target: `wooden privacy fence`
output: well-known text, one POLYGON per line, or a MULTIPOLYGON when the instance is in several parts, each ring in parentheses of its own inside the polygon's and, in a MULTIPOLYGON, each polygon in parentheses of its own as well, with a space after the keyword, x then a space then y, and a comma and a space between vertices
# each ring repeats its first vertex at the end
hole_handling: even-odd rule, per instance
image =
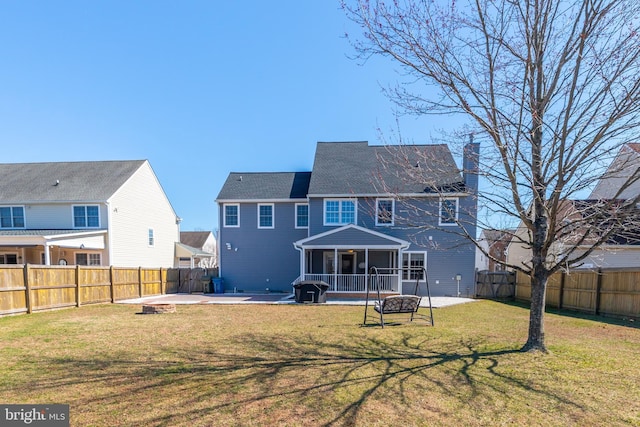
POLYGON ((505 298, 513 299, 515 295, 515 283, 516 277, 514 272, 502 271, 493 272, 486 270, 476 271, 476 276, 475 297, 480 298, 507 299, 505 298))
POLYGON ((0 315, 47 310, 89 304, 103 303, 138 297, 164 294, 167 290, 167 269, 128 268, 85 266, 48 266, 21 265, 0 267, 0 315))
MULTIPOLYGON (((548 307, 567 309, 601 315, 640 318, 640 269, 602 269, 597 271, 585 270, 575 270, 557 273, 550 277, 547 288, 546 303, 548 307)), ((515 296, 516 300, 530 301, 531 291, 530 277, 518 271, 516 281, 516 289, 515 296)))

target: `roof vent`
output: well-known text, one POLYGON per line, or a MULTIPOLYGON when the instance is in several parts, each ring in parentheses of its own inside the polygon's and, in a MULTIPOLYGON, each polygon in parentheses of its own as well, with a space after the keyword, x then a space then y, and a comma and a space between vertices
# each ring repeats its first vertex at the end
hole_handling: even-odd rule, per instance
POLYGON ((60 182, 59 180, 56 180, 55 184, 54 185, 54 186, 58 186, 60 182))

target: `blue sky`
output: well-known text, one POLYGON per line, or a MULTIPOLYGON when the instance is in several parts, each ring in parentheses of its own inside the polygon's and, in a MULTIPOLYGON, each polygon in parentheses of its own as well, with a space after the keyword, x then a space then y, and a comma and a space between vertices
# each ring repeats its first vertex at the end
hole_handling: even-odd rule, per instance
MULTIPOLYGON (((391 63, 376 58, 363 66, 347 57, 354 52, 343 34, 357 32, 340 9, 338 0, 306 1, 118 1, 54 1, 8 0, 0 2, 0 133, 1 163, 65 161, 148 159, 178 215, 183 218, 182 230, 216 230, 217 222, 215 199, 229 172, 311 170, 316 141, 363 141, 380 144, 378 127, 387 135, 397 129, 393 106, 381 92, 381 86, 391 84, 399 78, 391 63)), ((442 124, 442 118, 402 118, 399 123, 403 139, 426 144, 442 124)))

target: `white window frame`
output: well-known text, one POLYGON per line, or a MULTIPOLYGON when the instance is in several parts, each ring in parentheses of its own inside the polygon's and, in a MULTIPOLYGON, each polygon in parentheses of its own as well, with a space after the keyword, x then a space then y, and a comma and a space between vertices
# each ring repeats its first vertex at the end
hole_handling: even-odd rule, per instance
POLYGON ((101 222, 101 217, 100 206, 95 204, 79 204, 75 205, 72 205, 71 209, 73 229, 96 229, 100 228, 101 222), (93 207, 97 208, 98 218, 98 226, 89 226, 87 210, 88 207, 93 207), (84 208, 84 215, 86 226, 80 226, 76 225, 75 208, 79 207, 84 208))
POLYGON ((155 233, 153 228, 148 228, 148 239, 147 244, 148 242, 148 247, 154 247, 155 245, 155 233))
POLYGON ((456 226, 458 221, 459 205, 459 198, 455 197, 444 197, 439 199, 438 216, 438 226, 456 226), (443 201, 455 201, 455 216, 453 222, 443 222, 443 201))
POLYGON ((377 198, 376 201, 376 215, 375 220, 376 226, 393 226, 395 221, 395 199, 391 198, 377 198), (383 201, 391 201, 390 222, 379 222, 380 216, 380 211, 379 207, 380 207, 379 203, 383 201))
MULTIPOLYGON (((402 278, 403 281, 415 281, 416 279, 411 277, 407 275, 411 266, 411 256, 414 255, 419 254, 423 256, 423 266, 426 271, 427 265, 427 251, 404 251, 401 258, 402 278), (404 262, 404 258, 407 254, 407 267, 405 267, 404 262)), ((424 273, 420 279, 420 281, 425 280, 424 273)))
POLYGON ((26 227, 26 209, 24 205, 2 205, 0 208, 8 208, 10 209, 11 221, 11 226, 9 227, 3 227, 0 223, 0 229, 25 229, 26 227), (15 222, 14 211, 15 208, 21 208, 22 210, 22 215, 23 225, 21 226, 15 226, 15 222))
POLYGON ((260 229, 274 229, 275 227, 275 205, 272 203, 258 203, 257 208, 257 228, 260 229), (269 226, 262 226, 261 223, 261 213, 260 211, 261 207, 270 207, 271 209, 271 225, 269 226))
POLYGON ((225 203, 227 204, 223 204, 223 227, 228 228, 239 228, 240 226, 240 204, 238 203, 225 203), (227 222, 227 213, 226 211, 227 207, 231 207, 234 206, 237 208, 237 224, 233 225, 228 225, 227 222))
POLYGON ((323 226, 339 226, 351 224, 357 224, 358 204, 358 200, 351 198, 328 198, 323 200, 323 226), (338 217, 338 222, 327 222, 327 202, 339 202, 338 217), (342 208, 344 202, 349 202, 353 203, 354 209, 353 216, 353 222, 344 222, 343 217, 344 212, 342 208))
POLYGON ((309 204, 307 203, 296 203, 295 206, 295 228, 298 229, 308 229, 309 227, 309 204), (306 206, 307 208, 307 216, 306 214, 307 220, 307 225, 305 226, 300 226, 298 220, 299 220, 298 209, 299 206, 306 206))
POLYGON ((76 252, 74 255, 74 259, 75 265, 100 266, 102 265, 102 257, 100 252, 76 252), (87 264, 78 264, 78 255, 86 255, 87 260, 87 264), (98 263, 95 263, 95 259, 93 260, 94 262, 92 262, 92 256, 98 258, 98 263))

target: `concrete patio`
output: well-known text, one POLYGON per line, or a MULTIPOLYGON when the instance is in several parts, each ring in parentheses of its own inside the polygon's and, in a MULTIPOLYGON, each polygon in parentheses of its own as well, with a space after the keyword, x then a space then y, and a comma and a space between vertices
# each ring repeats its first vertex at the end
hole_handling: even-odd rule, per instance
MULTIPOLYGON (((235 304, 296 304, 293 294, 262 294, 226 293, 224 294, 170 294, 123 300, 115 302, 121 304, 235 304)), ((474 299, 457 297, 431 297, 432 308, 439 308, 460 304, 474 302, 474 299)), ((330 305, 365 305, 365 299, 345 298, 330 297, 325 304, 330 305)), ((421 306, 427 307, 429 306, 427 297, 422 297, 421 306)), ((371 298, 370 304, 376 299, 371 298)))

